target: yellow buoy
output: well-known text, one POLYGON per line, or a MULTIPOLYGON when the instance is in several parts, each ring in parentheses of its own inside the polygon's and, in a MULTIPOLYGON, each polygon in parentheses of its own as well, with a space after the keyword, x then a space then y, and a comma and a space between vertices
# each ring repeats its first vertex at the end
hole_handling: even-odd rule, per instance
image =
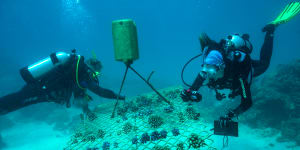
POLYGON ((115 60, 125 62, 123 63, 130 64, 135 60, 139 58, 138 46, 137 33, 136 26, 133 20, 129 19, 124 19, 122 20, 117 20, 112 22, 112 31, 114 48, 115 60))

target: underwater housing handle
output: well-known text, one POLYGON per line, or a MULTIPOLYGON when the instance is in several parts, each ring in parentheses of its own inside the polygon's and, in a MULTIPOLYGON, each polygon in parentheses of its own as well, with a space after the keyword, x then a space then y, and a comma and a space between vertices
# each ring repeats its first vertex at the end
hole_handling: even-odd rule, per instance
POLYGON ((214 134, 217 135, 231 136, 238 137, 238 122, 234 122, 234 121, 230 119, 232 118, 222 117, 218 120, 215 120, 214 123, 214 134))

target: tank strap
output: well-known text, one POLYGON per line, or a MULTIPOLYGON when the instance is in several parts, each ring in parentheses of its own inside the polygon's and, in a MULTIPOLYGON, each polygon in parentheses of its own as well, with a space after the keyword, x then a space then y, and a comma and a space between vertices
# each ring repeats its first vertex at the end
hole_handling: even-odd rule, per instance
POLYGON ((241 84, 243 95, 243 96, 246 100, 247 97, 245 88, 244 83, 242 78, 239 79, 241 84))
POLYGON ((59 62, 58 57, 57 59, 56 53, 52 53, 50 56, 52 63, 55 64, 59 62))

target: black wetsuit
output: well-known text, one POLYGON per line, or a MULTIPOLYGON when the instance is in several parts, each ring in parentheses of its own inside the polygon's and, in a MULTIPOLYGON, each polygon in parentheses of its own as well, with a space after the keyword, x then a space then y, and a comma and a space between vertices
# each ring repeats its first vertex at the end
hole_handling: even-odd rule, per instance
MULTIPOLYGON (((70 100, 73 93, 75 99, 78 98, 83 98, 86 94, 86 90, 79 87, 76 81, 76 63, 78 58, 76 55, 70 62, 63 66, 61 66, 43 82, 43 84, 30 83, 25 85, 22 89, 17 92, 4 96, 0 98, 0 116, 8 113, 30 105, 45 102, 53 102, 61 104, 64 104, 68 107, 70 107, 70 100)), ((92 77, 92 72, 90 68, 85 64, 82 55, 79 65, 78 80, 81 87, 83 87, 102 97, 113 99, 117 98, 117 94, 110 90, 103 88, 99 86, 97 78, 92 77)), ((84 111, 88 111, 88 107, 86 104, 83 109, 84 111)))
MULTIPOLYGON (((256 77, 260 75, 266 71, 269 66, 272 54, 273 46, 273 39, 274 26, 271 30, 266 33, 263 46, 262 46, 260 54, 260 60, 252 60, 248 54, 245 58, 243 62, 233 62, 224 58, 226 66, 224 72, 224 77, 215 81, 214 80, 210 80, 207 86, 216 90, 216 95, 217 99, 221 99, 220 97, 220 93, 217 92, 218 89, 231 89, 232 93, 228 96, 232 98, 238 95, 241 95, 241 102, 239 106, 233 110, 234 115, 238 115, 244 112, 249 109, 252 105, 252 100, 250 88, 252 77, 256 77), (251 79, 249 81, 249 75, 251 79)), ((190 90, 197 91, 202 85, 205 79, 199 73, 197 77, 191 86, 190 90)), ((214 49, 219 47, 217 46, 213 46, 214 49)))

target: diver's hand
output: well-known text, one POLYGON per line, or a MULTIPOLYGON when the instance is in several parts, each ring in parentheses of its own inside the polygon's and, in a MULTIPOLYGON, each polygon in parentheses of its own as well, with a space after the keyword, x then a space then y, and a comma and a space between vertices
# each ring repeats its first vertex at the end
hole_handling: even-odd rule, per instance
POLYGON ((186 102, 190 101, 191 100, 190 97, 191 94, 189 90, 187 90, 183 89, 185 90, 181 91, 180 95, 183 101, 186 102))
POLYGON ((216 95, 216 99, 220 101, 221 100, 224 98, 226 98, 225 94, 224 94, 217 92, 216 95))
POLYGON ((269 34, 273 34, 275 30, 276 26, 277 25, 271 24, 267 24, 262 30, 262 32, 265 32, 269 34))
POLYGON ((181 97, 184 102, 191 101, 196 102, 200 102, 202 100, 202 96, 199 92, 190 90, 190 89, 186 90, 183 90, 181 93, 181 97))
POLYGON ((231 110, 225 115, 225 118, 231 119, 237 115, 231 110))
POLYGON ((119 95, 118 98, 120 100, 125 100, 125 96, 119 95))

